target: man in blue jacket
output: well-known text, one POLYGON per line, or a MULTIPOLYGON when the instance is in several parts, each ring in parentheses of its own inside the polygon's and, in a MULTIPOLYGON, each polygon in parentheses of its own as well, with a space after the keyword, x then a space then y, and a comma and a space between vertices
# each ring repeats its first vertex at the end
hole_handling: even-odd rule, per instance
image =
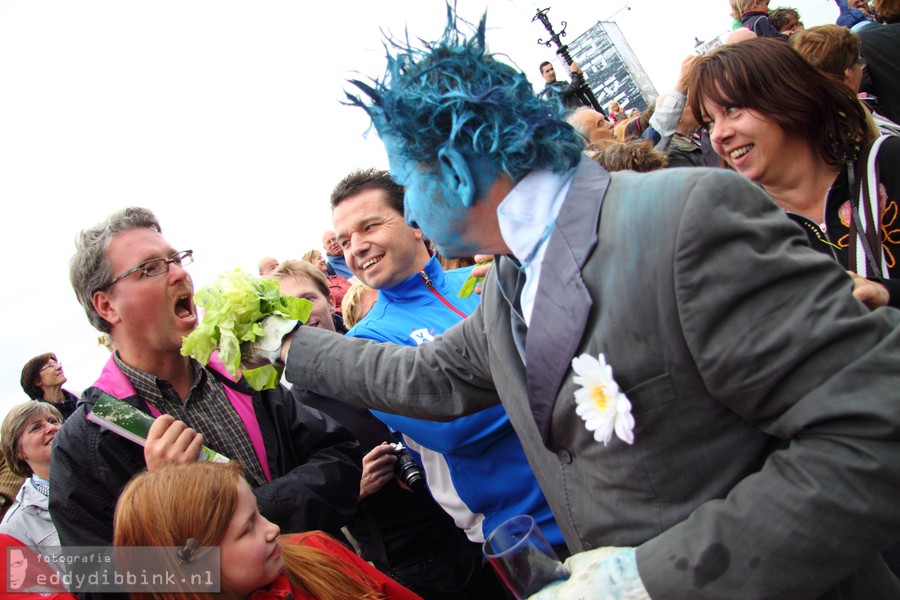
MULTIPOLYGON (((458 293, 472 267, 444 272, 436 256, 429 256, 421 231, 405 224, 403 213, 404 188, 394 183, 387 171, 369 170, 351 173, 338 184, 332 194, 333 223, 348 266, 360 280, 379 292, 378 300, 365 317, 349 331, 348 336, 410 346, 425 344, 468 316, 477 306, 480 296, 459 297, 458 293)), ((481 542, 499 523, 519 514, 532 514, 551 544, 561 545, 564 540, 505 412, 500 405, 446 423, 410 418, 376 411, 375 415, 395 431, 401 433, 406 444, 422 461, 431 493, 473 542, 481 542), (496 465, 504 465, 505 478, 495 477, 496 465)))

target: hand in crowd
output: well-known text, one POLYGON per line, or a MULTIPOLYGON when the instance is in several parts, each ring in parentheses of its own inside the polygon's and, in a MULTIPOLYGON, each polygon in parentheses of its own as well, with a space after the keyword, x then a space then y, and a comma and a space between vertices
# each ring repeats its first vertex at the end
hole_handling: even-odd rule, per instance
MULTIPOLYGON (((483 254, 473 256, 476 262, 476 266, 473 269, 471 275, 482 279, 486 277, 492 265, 493 259, 493 255, 483 254), (487 264, 479 264, 481 263, 489 263, 487 264)), ((475 288, 475 293, 481 296, 482 290, 482 283, 478 283, 475 288)))
POLYGON ((889 294, 887 288, 881 283, 864 278, 853 272, 848 271, 854 283, 853 296, 865 304, 871 310, 887 305, 889 298, 889 294))
POLYGON ((199 457, 204 436, 167 413, 159 416, 149 430, 144 451, 144 455, 148 470, 152 471, 167 464, 183 464, 195 462, 199 457))
POLYGON ((682 62, 680 75, 675 87, 675 90, 683 94, 687 94, 687 82, 690 76, 693 65, 702 55, 692 54, 685 58, 682 62))
POLYGON ((579 74, 583 73, 583 71, 577 62, 573 61, 569 66, 570 72, 575 73, 579 73, 579 74))
POLYGON ((368 452, 363 459, 359 498, 360 500, 376 492, 394 478, 394 466, 397 460, 394 448, 391 444, 385 442, 368 452))

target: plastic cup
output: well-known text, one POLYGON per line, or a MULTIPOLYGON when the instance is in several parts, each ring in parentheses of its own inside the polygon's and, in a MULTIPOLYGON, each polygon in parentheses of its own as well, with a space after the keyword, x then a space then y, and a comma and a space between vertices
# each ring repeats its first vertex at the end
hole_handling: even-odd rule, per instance
POLYGON ((527 515, 520 515, 503 522, 489 535, 483 545, 483 553, 508 588, 518 600, 522 600, 536 593, 553 582, 568 579, 569 574, 531 516, 527 515))

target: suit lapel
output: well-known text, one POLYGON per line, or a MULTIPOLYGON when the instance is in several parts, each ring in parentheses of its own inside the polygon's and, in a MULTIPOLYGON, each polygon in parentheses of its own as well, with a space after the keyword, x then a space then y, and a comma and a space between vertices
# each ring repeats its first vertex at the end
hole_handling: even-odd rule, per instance
POLYGON ((543 260, 540 278, 526 344, 527 384, 529 403, 544 444, 549 446, 550 421, 557 394, 581 341, 592 305, 592 300, 582 278, 581 270, 597 243, 601 205, 610 181, 610 175, 587 158, 583 157, 560 211, 543 260))

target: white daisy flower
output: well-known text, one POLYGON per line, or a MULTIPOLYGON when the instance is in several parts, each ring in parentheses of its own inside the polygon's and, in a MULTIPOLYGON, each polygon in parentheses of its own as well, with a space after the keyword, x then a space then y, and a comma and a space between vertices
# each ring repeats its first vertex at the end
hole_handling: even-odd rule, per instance
POLYGON ((585 422, 588 431, 593 431, 595 440, 607 446, 614 432, 618 438, 628 444, 633 444, 634 440, 633 430, 635 422, 631 412, 631 404, 612 376, 612 368, 606 362, 604 356, 601 352, 597 358, 586 354, 573 358, 572 365, 576 374, 573 378, 573 383, 583 386, 574 392, 576 403, 576 412, 585 422))

